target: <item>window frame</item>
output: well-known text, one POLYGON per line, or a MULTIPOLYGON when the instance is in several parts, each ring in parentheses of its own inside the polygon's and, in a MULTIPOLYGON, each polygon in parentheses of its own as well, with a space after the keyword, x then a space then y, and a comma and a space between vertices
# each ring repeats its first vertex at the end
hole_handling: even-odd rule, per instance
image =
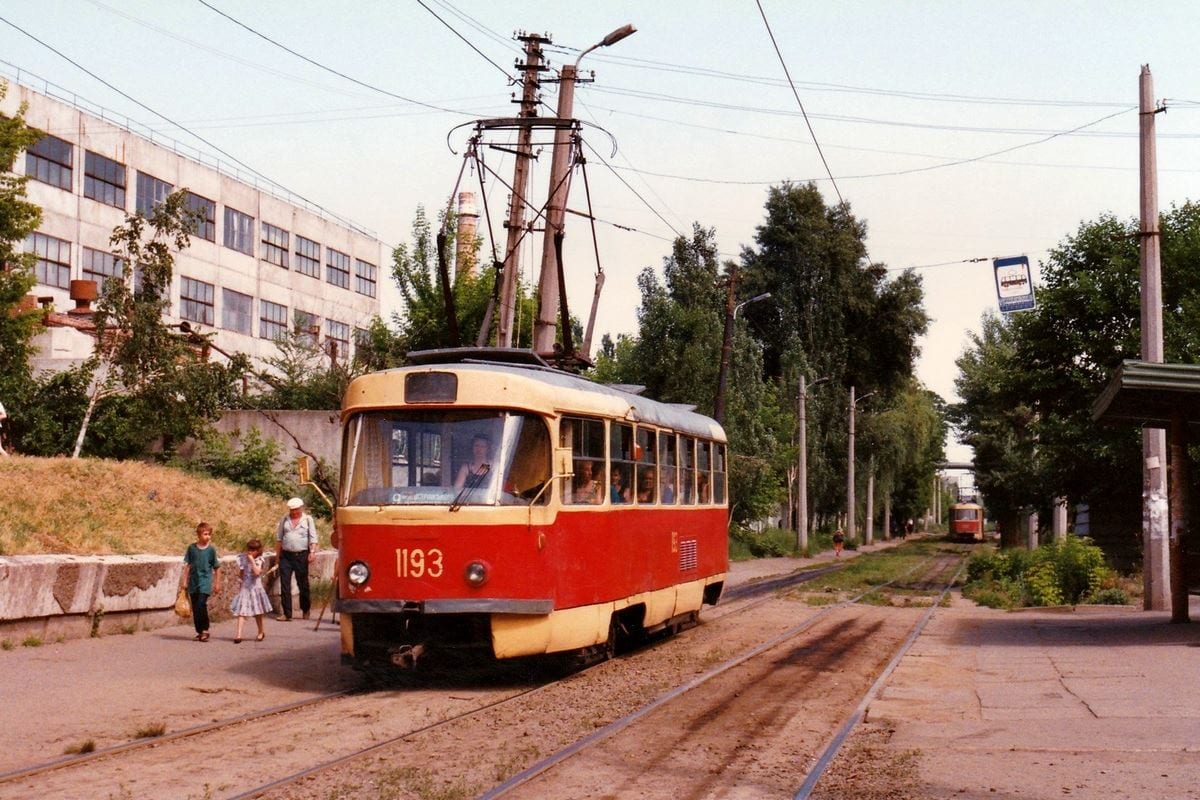
POLYGON ((127 180, 127 165, 96 152, 85 149, 83 196, 90 199, 122 210, 126 208, 127 180), (116 182, 118 168, 120 183, 116 182), (96 159, 100 163, 92 163, 96 159))
POLYGON ((216 202, 193 192, 188 191, 185 197, 185 208, 199 216, 192 218, 193 225, 191 234, 207 241, 215 243, 216 227, 216 202))
POLYGON ((39 231, 33 231, 25 240, 26 252, 35 254, 35 274, 38 284, 65 289, 69 289, 71 277, 71 252, 72 242, 49 235, 39 231), (61 259, 64 245, 66 249, 66 261, 52 260, 49 256, 52 242, 55 246, 55 258, 61 259), (58 279, 54 283, 48 279, 51 266, 56 270, 54 278, 58 279), (42 250, 38 250, 39 242, 44 245, 42 250))
POLYGON ((223 243, 225 247, 253 257, 255 237, 254 232, 254 217, 238 210, 228 205, 224 205, 224 222, 223 243))
POLYGON ((74 146, 71 142, 49 134, 45 134, 26 150, 25 175, 34 180, 73 193, 73 182, 74 168, 73 164, 74 146), (58 151, 54 152, 57 145, 58 151))
POLYGON ((221 325, 223 329, 246 335, 253 335, 253 297, 226 287, 222 287, 222 306, 221 325), (231 303, 231 300, 239 301, 244 298, 246 302, 246 309, 243 316, 240 310, 236 308, 236 303, 231 303), (245 321, 244 328, 237 325, 237 320, 243 317, 245 321))
POLYGON ((373 298, 377 296, 378 266, 357 258, 355 258, 355 292, 373 298))
POLYGON ((260 227, 261 259, 284 269, 289 269, 289 258, 290 232, 287 230, 262 220, 260 227))
POLYGON ((321 243, 298 234, 295 237, 295 248, 294 253, 296 257, 294 271, 319 280, 321 276, 321 243), (315 255, 309 252, 309 245, 314 249, 315 255))
POLYGON ((265 299, 259 299, 259 338, 275 341, 287 336, 290 330, 289 326, 288 307, 265 299))
POLYGON ((215 286, 216 285, 180 274, 180 298, 179 315, 181 319, 213 327, 215 318, 215 286))
POLYGON ((145 217, 149 217, 157 206, 175 189, 173 185, 150 174, 137 170, 136 182, 135 212, 140 212, 145 217))
POLYGON ((351 257, 347 254, 327 246, 326 251, 326 270, 325 281, 331 285, 345 289, 349 289, 350 277, 351 257))

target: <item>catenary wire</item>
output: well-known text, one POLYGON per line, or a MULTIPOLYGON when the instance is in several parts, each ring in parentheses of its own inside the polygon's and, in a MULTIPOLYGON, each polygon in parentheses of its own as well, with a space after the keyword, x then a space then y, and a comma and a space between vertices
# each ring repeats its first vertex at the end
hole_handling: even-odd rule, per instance
MULTIPOLYGON (((99 76, 51 45, 2 16, 0 16, 0 21, 41 45, 105 86, 136 105, 188 134, 246 170, 273 185, 286 188, 260 171, 206 139, 138 100, 99 76)), ((291 194, 332 217, 357 227, 351 222, 298 193, 288 189, 291 194)))

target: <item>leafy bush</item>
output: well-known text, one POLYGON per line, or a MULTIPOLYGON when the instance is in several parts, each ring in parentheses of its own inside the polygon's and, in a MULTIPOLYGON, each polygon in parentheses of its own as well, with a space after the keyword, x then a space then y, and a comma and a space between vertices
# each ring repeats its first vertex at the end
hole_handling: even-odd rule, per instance
POLYGON ((178 462, 184 469, 214 477, 222 478, 246 487, 281 497, 288 497, 292 492, 291 485, 279 472, 276 465, 279 454, 278 443, 263 438, 257 428, 253 428, 241 437, 241 448, 236 447, 232 437, 210 430, 202 435, 201 444, 192 459, 178 462))
POLYGON ((1106 603, 1128 603, 1127 594, 1116 584, 1116 574, 1105 564, 1103 552, 1088 539, 1081 537, 1069 537, 1062 542, 1044 545, 1033 551, 1017 549, 999 551, 987 550, 975 554, 968 564, 968 582, 964 587, 964 596, 991 607, 1046 606, 1100 602, 1096 599, 1104 596, 1106 603))
POLYGON ((795 536, 794 532, 778 528, 769 528, 760 533, 735 525, 731 530, 731 556, 735 551, 748 553, 753 558, 789 556, 795 553, 795 536))

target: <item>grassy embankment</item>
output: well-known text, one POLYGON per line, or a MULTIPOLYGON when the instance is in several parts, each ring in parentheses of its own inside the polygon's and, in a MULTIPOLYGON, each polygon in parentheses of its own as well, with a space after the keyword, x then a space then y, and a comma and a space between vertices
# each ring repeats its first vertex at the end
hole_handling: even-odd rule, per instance
MULTIPOLYGON (((271 543, 275 525, 285 511, 280 499, 223 481, 199 477, 158 465, 90 459, 40 458, 14 456, 0 460, 0 555, 67 554, 180 554, 194 538, 195 525, 202 519, 214 527, 214 542, 221 553, 238 552, 248 539, 257 537, 271 543)), ((328 526, 319 526, 326 537, 328 526)))

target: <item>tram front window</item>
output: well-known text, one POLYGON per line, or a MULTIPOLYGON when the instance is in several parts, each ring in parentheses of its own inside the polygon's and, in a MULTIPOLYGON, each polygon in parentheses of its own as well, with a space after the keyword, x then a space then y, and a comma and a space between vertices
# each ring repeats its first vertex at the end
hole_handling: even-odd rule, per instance
POLYGON ((375 410, 353 416, 345 429, 341 504, 350 506, 441 505, 450 507, 539 504, 548 502, 548 491, 542 491, 551 474, 551 447, 546 422, 534 415, 515 412, 440 410, 375 410))

